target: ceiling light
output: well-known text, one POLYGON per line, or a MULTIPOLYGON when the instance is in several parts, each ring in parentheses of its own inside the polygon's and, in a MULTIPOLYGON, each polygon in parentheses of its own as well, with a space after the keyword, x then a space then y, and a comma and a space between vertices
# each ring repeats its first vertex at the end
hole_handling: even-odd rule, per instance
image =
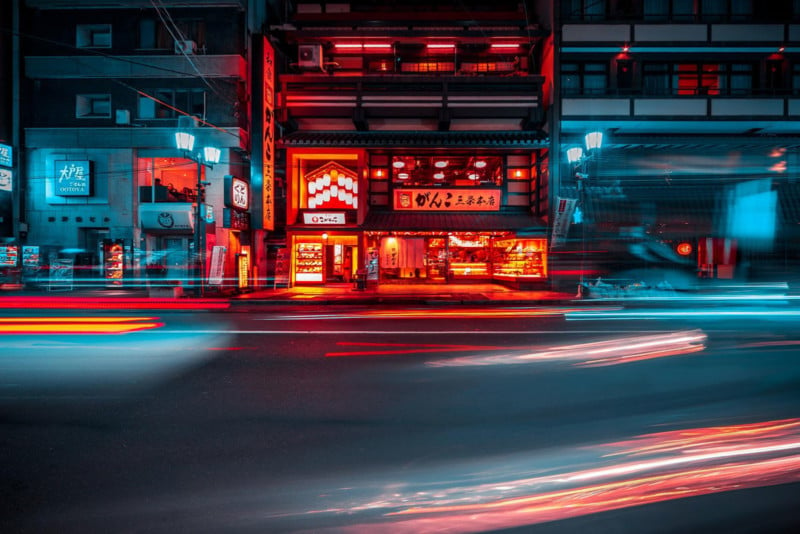
POLYGON ((397 160, 392 163, 392 164, 394 168, 402 168, 406 165, 405 164, 403 161, 397 160))
POLYGON ((437 168, 443 168, 447 167, 448 163, 448 161, 446 160, 439 160, 435 162, 434 165, 437 168))
POLYGON ((478 168, 482 168, 486 167, 487 163, 483 160, 479 160, 475 162, 475 167, 478 168))

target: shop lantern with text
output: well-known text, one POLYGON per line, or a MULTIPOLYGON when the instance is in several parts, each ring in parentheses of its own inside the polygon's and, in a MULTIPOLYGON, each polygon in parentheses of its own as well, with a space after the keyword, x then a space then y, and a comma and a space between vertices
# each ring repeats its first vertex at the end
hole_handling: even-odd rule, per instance
POLYGON ((329 162, 321 167, 305 175, 303 182, 305 187, 305 208, 310 209, 358 209, 358 181, 356 172, 335 162, 329 162))

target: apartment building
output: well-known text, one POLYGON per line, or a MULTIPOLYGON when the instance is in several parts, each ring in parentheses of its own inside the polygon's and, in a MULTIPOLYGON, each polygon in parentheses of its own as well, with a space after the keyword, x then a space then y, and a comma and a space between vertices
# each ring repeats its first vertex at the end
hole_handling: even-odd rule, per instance
POLYGON ((614 277, 634 267, 680 271, 696 277, 726 279, 791 278, 797 260, 798 192, 797 186, 800 101, 800 47, 800 5, 797 1, 703 0, 562 0, 555 2, 555 94, 552 139, 554 150, 553 182, 558 184, 557 196, 577 200, 577 214, 564 247, 552 251, 554 261, 563 260, 573 251, 591 249, 584 274, 614 277), (602 148, 586 151, 583 137, 590 132, 604 133, 602 148), (572 163, 567 155, 570 148, 582 148, 582 154, 573 151, 572 163))
POLYGON ((194 284, 192 268, 205 269, 203 280, 218 286, 240 283, 239 257, 247 256, 250 239, 249 198, 241 198, 249 191, 250 145, 247 4, 241 0, 224 0, 187 2, 135 0, 115 3, 104 1, 23 0, 19 5, 22 69, 20 176, 17 183, 24 195, 19 220, 27 232, 22 243, 38 254, 41 267, 60 261, 73 262, 76 284, 81 276, 112 285, 153 281, 148 276, 168 279, 175 283, 194 284), (191 133, 196 141, 192 148, 178 149, 177 132, 191 133), (205 158, 204 146, 218 149, 218 163, 205 158), (234 185, 240 197, 231 201, 234 185))

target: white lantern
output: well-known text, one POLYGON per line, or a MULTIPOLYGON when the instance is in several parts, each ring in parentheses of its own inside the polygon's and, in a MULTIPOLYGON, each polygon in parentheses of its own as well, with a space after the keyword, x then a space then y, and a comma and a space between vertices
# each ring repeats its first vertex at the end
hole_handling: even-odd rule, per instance
POLYGON ((346 197, 346 191, 343 189, 339 189, 338 193, 337 197, 338 196, 339 201, 344 202, 344 201, 346 197))
POLYGON ((308 200, 308 208, 311 209, 315 209, 316 207, 316 201, 314 197, 310 197, 308 200))
POLYGON ((346 204, 351 205, 352 205, 354 197, 353 197, 352 193, 348 192, 347 194, 346 192, 345 200, 346 204))
POLYGON ((336 197, 338 194, 339 189, 338 185, 335 184, 330 186, 330 192, 331 196, 336 197))
POLYGON ((315 194, 317 188, 316 187, 316 183, 314 182, 309 182, 308 185, 308 190, 309 194, 315 194))
POLYGON ((345 182, 345 188, 348 190, 352 190, 354 182, 353 178, 349 176, 347 176, 345 182))
POLYGON ((329 189, 327 189, 322 192, 323 197, 323 202, 326 202, 330 201, 331 196, 331 192, 329 189))
POLYGON ((337 178, 337 185, 341 187, 342 186, 344 186, 345 182, 345 176, 344 176, 341 174, 339 174, 337 178))
POLYGON ((353 208, 357 208, 358 206, 358 199, 355 195, 352 202, 353 208))
POLYGON ((354 181, 352 185, 352 190, 354 194, 357 194, 358 192, 358 182, 356 181, 354 181))
POLYGON ((331 183, 331 178, 330 174, 326 173, 325 173, 322 178, 323 178, 323 185, 326 187, 330 185, 331 183))

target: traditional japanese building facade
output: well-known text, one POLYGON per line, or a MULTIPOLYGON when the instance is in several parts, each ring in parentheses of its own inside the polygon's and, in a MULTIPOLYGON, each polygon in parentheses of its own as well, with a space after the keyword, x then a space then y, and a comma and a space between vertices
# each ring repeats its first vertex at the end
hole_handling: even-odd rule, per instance
POLYGON ((554 198, 577 200, 580 223, 571 226, 568 239, 551 251, 555 271, 569 270, 575 250, 590 250, 582 275, 622 277, 633 267, 668 269, 703 278, 796 278, 798 211, 797 158, 800 106, 800 23, 800 5, 790 1, 771 2, 711 0, 560 0, 555 3, 555 93, 552 129, 554 198), (596 130, 605 134, 602 149, 586 152, 583 135, 596 130), (584 156, 572 164, 568 161, 567 150, 582 147, 584 156))
POLYGON ((283 134, 276 140, 285 152, 286 185, 285 249, 286 284, 324 284, 348 282, 360 275, 381 283, 415 283, 461 281, 490 281, 525 286, 540 286, 549 283, 547 255, 549 146, 546 128, 548 58, 544 52, 549 30, 541 21, 550 17, 524 2, 439 2, 434 5, 414 2, 297 3, 286 21, 270 30, 287 61, 279 68, 278 121, 283 134))

